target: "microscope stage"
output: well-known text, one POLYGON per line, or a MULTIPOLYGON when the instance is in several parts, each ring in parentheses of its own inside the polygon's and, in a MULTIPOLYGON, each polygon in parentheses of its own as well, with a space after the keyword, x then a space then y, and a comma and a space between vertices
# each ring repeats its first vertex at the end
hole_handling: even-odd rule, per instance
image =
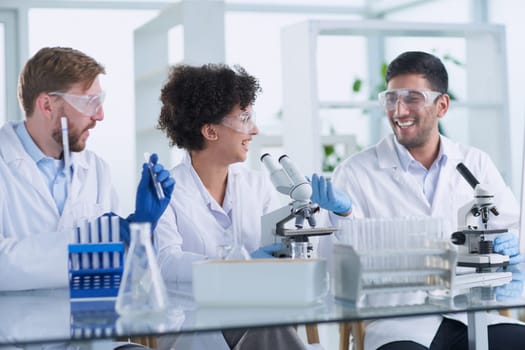
POLYGON ((314 228, 292 229, 284 229, 282 232, 282 236, 288 237, 299 236, 313 236, 328 235, 340 229, 337 227, 323 227, 319 228, 314 228))
POLYGON ((508 265, 509 257, 505 255, 497 254, 470 254, 468 255, 459 255, 458 258, 458 263, 457 261, 458 266, 477 267, 483 268, 484 267, 491 267, 504 266, 508 265))

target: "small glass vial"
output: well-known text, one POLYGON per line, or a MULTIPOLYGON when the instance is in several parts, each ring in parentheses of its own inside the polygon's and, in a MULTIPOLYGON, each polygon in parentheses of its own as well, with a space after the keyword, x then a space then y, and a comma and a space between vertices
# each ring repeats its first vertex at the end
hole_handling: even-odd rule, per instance
POLYGON ((123 275, 116 302, 116 312, 122 316, 135 315, 162 311, 166 309, 167 305, 167 294, 165 285, 160 273, 155 254, 153 250, 151 238, 151 228, 150 223, 131 223, 130 230, 131 241, 125 261, 123 275))

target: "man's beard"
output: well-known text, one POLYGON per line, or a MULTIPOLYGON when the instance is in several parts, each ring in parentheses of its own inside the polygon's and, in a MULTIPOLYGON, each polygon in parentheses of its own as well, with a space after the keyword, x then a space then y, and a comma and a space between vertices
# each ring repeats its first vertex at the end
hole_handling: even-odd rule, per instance
POLYGON ((415 125, 418 129, 416 135, 410 138, 405 138, 399 137, 396 131, 401 132, 397 129, 398 127, 396 123, 392 124, 395 136, 399 144, 403 145, 406 149, 412 149, 419 148, 425 145, 431 137, 432 131, 432 127, 425 124, 421 124, 420 120, 416 118, 415 121, 415 125))
MULTIPOLYGON (((69 148, 71 152, 80 152, 84 150, 86 146, 85 141, 84 143, 80 142, 80 135, 82 135, 84 131, 89 130, 92 126, 90 125, 80 132, 76 132, 76 130, 68 129, 68 136, 69 148)), ((61 126, 60 126, 54 130, 52 134, 53 139, 60 145, 63 145, 63 140, 61 126)))

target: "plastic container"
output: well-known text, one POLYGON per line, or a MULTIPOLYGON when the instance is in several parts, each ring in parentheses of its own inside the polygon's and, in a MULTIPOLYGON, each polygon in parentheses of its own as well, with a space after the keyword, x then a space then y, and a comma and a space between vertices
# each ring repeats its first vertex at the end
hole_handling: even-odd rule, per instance
POLYGON ((329 288, 329 282, 325 260, 311 259, 255 259, 251 260, 210 260, 193 263, 193 293, 195 300, 198 304, 212 306, 229 306, 233 307, 244 306, 302 306, 315 303, 328 294, 329 288))

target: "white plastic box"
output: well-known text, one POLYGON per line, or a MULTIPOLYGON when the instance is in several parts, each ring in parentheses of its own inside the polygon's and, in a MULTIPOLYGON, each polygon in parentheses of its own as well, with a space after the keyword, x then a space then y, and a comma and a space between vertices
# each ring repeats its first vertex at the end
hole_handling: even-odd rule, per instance
POLYGON ((210 306, 285 306, 289 307, 310 305, 320 300, 329 292, 329 280, 325 260, 313 259, 255 259, 253 260, 210 260, 193 263, 193 292, 195 301, 199 304, 210 306))

